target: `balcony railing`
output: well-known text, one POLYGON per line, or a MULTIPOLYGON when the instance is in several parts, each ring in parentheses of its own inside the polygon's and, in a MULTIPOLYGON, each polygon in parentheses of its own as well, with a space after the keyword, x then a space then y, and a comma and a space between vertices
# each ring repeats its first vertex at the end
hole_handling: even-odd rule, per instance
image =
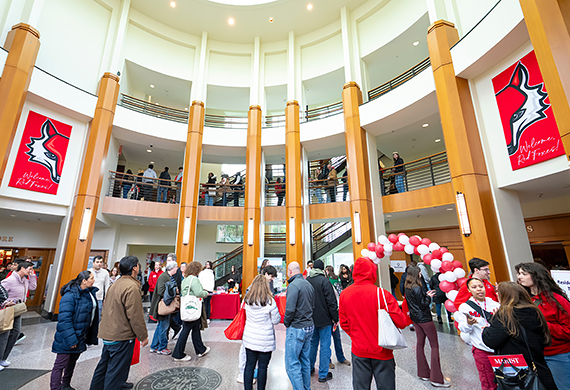
POLYGON ((148 115, 181 123, 188 123, 188 111, 172 108, 143 100, 125 94, 121 94, 121 99, 119 103, 122 106, 128 109, 148 115))
POLYGON ((342 236, 347 232, 352 229, 351 222, 333 222, 331 223, 326 223, 322 225, 318 228, 313 231, 312 238, 312 252, 315 253, 326 247, 330 245, 333 241, 342 236))
POLYGON ((321 107, 310 109, 307 105, 306 107, 304 119, 305 122, 309 122, 325 118, 342 113, 343 111, 343 106, 342 101, 321 107))
POLYGON ((333 180, 326 179, 318 180, 313 180, 309 182, 309 188, 310 192, 309 200, 309 204, 313 204, 337 202, 346 201, 350 200, 349 193, 348 177, 339 177, 332 183, 333 180))
POLYGON ((229 182, 225 184, 216 183, 218 184, 212 184, 204 183, 200 184, 200 192, 199 205, 206 206, 236 207, 240 207, 244 205, 245 184, 232 184, 229 182))
POLYGON ((208 127, 220 128, 237 129, 247 129, 248 121, 248 117, 227 116, 213 115, 209 114, 205 114, 205 121, 204 125, 208 127))
POLYGON ((110 184, 107 196, 115 197, 134 200, 142 200, 166 203, 180 203, 181 183, 174 180, 158 179, 143 177, 141 173, 136 175, 113 171, 109 171, 109 180, 110 184))
POLYGON ((419 189, 446 183, 451 181, 451 177, 446 153, 445 151, 427 157, 389 168, 379 170, 382 195, 387 195, 419 189))
POLYGON ((428 57, 410 69, 389 81, 373 89, 368 92, 369 102, 387 93, 401 85, 417 75, 427 68, 431 65, 430 58, 428 57))

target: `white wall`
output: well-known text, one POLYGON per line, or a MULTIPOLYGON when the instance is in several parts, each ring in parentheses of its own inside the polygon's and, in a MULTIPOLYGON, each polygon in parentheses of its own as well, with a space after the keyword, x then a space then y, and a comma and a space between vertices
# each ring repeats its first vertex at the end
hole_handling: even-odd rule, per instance
POLYGON ((213 224, 198 224, 197 227, 195 254, 195 260, 204 264, 207 261, 215 261, 215 252, 224 252, 228 253, 242 245, 243 244, 221 243, 216 243, 217 225, 213 224))
POLYGON ((0 237, 4 236, 13 237, 13 242, 0 242, 0 246, 4 247, 51 248, 56 248, 59 233, 60 223, 46 223, 37 220, 42 217, 40 216, 35 216, 26 220, 22 218, 14 218, 0 219, 0 237))
POLYGON ((460 37, 464 35, 476 25, 489 11, 499 0, 479 0, 475 1, 453 0, 453 6, 452 4, 453 11, 457 19, 456 27, 459 29, 460 37))
POLYGON ((128 246, 130 245, 175 246, 176 244, 176 227, 137 226, 133 225, 122 225, 116 251, 116 258, 120 259, 128 254, 128 246))
MULTIPOLYGON (((314 42, 301 45, 301 79, 305 80, 320 76, 343 67, 344 65, 342 38, 340 30, 340 26, 331 31, 336 25, 325 28, 323 32, 331 34, 314 42)), ((312 34, 321 33, 319 31, 312 34)))
POLYGON ((246 54, 236 53, 238 54, 215 52, 211 51, 209 57, 208 76, 207 83, 213 85, 235 87, 249 87, 251 83, 251 74, 252 58, 250 54, 246 54))

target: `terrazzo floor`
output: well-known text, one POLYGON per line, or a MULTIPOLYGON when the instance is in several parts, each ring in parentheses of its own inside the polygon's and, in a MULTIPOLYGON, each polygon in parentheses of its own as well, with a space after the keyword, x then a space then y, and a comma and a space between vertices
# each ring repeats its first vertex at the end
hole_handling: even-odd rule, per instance
MULTIPOLYGON (((130 368, 129 381, 136 383, 148 374, 181 365, 211 368, 221 374, 222 382, 218 389, 243 389, 243 385, 236 382, 238 371, 238 356, 241 342, 227 340, 223 333, 230 321, 212 321, 209 328, 202 333, 204 343, 211 348, 211 353, 199 359, 194 353, 190 337, 186 351, 193 357, 189 363, 177 363, 169 356, 150 354, 148 346, 142 349, 140 363, 130 368)), ((51 370, 55 359, 55 354, 51 353, 51 346, 57 323, 44 321, 36 313, 28 312, 22 330, 28 337, 14 348, 9 359, 13 363, 1 375, 10 375, 10 368, 35 369, 51 370)), ((466 390, 481 389, 471 351, 447 324, 440 325, 436 324, 438 331, 441 363, 444 376, 451 381, 452 388, 466 390)), ((429 382, 423 382, 418 379, 416 373, 416 334, 405 328, 404 334, 409 346, 407 349, 395 351, 397 389, 434 389, 429 382)), ((283 390, 292 389, 286 374, 284 361, 285 327, 280 324, 276 326, 277 350, 273 353, 269 368, 267 390, 283 390)), ((89 388, 91 378, 100 356, 102 345, 91 347, 80 356, 71 384, 77 390, 85 390, 89 388)), ((318 383, 316 375, 312 377, 311 388, 316 390, 327 389, 352 389, 352 376, 351 367, 337 364, 335 369, 331 370, 334 379, 325 383, 318 383)), ((30 390, 48 390, 50 376, 48 372, 20 388, 30 390)), ((343 331, 342 338, 344 353, 350 359, 350 339, 343 331)), ((156 324, 148 324, 149 336, 151 340, 156 324)), ((426 355, 429 361, 429 343, 426 342, 426 355)), ((175 340, 169 343, 170 350, 174 348, 175 340)), ((333 363, 337 362, 333 351, 333 363)), ((0 389, 7 390, 0 385, 0 389)))

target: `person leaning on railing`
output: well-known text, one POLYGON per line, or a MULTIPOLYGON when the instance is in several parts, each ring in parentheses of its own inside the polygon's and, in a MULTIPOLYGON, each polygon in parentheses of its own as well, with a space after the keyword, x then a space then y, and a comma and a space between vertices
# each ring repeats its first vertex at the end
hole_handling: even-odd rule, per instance
POLYGON ((337 172, 330 162, 327 166, 328 174, 328 185, 327 189, 329 196, 329 202, 336 202, 336 190, 337 172))
POLYGON ((404 165, 403 167, 404 161, 400 156, 398 152, 393 152, 394 166, 392 170, 395 175, 395 183, 398 193, 402 193, 405 192, 404 178, 405 170, 404 165))
POLYGON ((206 206, 213 206, 214 198, 216 194, 216 182, 217 178, 215 174, 211 171, 208 175, 208 179, 207 184, 211 184, 210 186, 206 186, 206 187, 209 191, 206 192, 205 197, 206 202, 205 203, 206 206))

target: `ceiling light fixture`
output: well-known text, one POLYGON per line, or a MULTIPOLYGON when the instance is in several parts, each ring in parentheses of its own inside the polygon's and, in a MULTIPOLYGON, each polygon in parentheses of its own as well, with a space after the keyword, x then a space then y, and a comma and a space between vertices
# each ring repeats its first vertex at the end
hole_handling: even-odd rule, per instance
POLYGON ((313 5, 309 3, 307 6, 307 10, 311 11, 313 9, 313 5))
POLYGON ((272 17, 270 17, 269 20, 270 23, 273 23, 274 22, 274 18, 272 17))
POLYGON ((177 7, 176 6, 176 2, 172 1, 170 3, 170 7, 173 8, 177 7))
POLYGON ((441 142, 441 139, 436 139, 435 141, 436 143, 441 142))
POLYGON ((428 123, 424 123, 423 125, 422 123, 422 127, 425 128, 429 126, 429 124, 428 123))
POLYGON ((414 41, 413 44, 413 46, 418 46, 420 42, 418 41, 414 41))
POLYGON ((151 149, 147 149, 147 152, 150 153, 153 151, 151 149))
POLYGON ((156 87, 152 84, 150 84, 150 88, 154 88, 156 87))
POLYGON ((447 211, 452 211, 455 209, 451 208, 447 208, 447 211))
POLYGON ((154 161, 150 161, 150 164, 154 164, 155 162, 154 161))
POLYGON ((235 21, 233 18, 229 18, 228 20, 228 24, 230 25, 234 25, 235 21))
POLYGON ((10 217, 16 217, 16 215, 11 214, 10 217))

